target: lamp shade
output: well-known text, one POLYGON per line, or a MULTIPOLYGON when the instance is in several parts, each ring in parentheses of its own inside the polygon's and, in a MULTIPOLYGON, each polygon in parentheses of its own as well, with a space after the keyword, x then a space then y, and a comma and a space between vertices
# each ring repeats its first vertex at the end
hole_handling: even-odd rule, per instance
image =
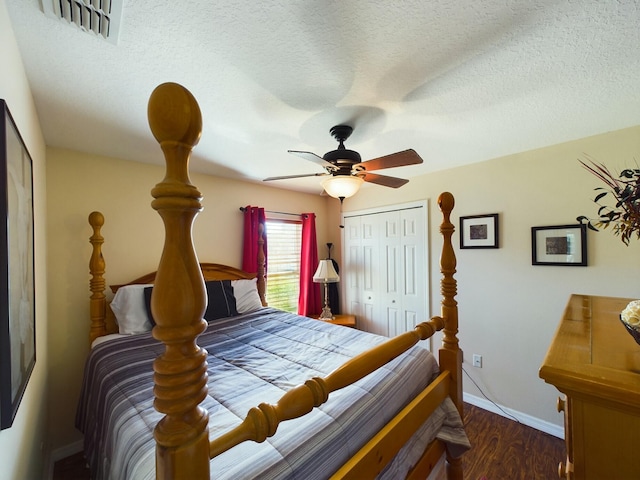
POLYGON ((317 283, 334 283, 339 281, 339 276, 334 267, 331 259, 324 259, 320 261, 318 267, 313 277, 313 281, 317 283))
POLYGON ((330 176, 322 182, 322 185, 327 194, 335 198, 349 198, 357 193, 364 180, 360 177, 351 175, 338 175, 336 176, 330 176))

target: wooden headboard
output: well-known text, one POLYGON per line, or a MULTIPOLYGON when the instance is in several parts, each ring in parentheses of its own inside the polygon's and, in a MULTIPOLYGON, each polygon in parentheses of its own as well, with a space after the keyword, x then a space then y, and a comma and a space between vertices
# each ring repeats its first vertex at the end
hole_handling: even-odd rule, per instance
MULTIPOLYGON (((101 229, 104 224, 104 215, 100 212, 94 211, 89 216, 89 223, 93 229, 93 233, 89 240, 93 248, 89 266, 90 272, 90 289, 92 293, 90 299, 90 307, 91 323, 89 339, 90 344, 98 337, 118 332, 118 326, 113 312, 109 306, 105 292, 105 282, 104 278, 105 268, 105 261, 101 250, 104 239, 101 233, 101 229)), ((264 252, 263 226, 260 224, 258 242, 258 258, 257 273, 249 273, 231 266, 215 263, 199 263, 204 281, 215 280, 233 280, 257 278, 257 289, 263 306, 267 306, 266 295, 266 286, 264 252)), ((111 291, 115 294, 119 288, 126 285, 145 284, 155 284, 157 270, 125 283, 116 285, 110 285, 111 291)))

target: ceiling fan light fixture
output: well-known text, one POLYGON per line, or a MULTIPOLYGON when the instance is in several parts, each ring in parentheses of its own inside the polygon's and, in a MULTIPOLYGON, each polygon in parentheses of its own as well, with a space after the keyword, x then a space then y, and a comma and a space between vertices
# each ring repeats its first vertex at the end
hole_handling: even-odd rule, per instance
POLYGON ((361 177, 350 175, 338 175, 329 177, 322 182, 322 185, 327 194, 335 198, 348 198, 356 194, 364 181, 361 177))

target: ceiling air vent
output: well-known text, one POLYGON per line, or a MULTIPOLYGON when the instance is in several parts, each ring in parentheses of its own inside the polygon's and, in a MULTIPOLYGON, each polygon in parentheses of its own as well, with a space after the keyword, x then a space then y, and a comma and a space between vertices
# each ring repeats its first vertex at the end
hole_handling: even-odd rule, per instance
POLYGON ((77 27, 86 32, 94 34, 114 44, 117 44, 122 12, 123 0, 41 0, 42 8, 46 16, 64 21, 69 24, 77 27))

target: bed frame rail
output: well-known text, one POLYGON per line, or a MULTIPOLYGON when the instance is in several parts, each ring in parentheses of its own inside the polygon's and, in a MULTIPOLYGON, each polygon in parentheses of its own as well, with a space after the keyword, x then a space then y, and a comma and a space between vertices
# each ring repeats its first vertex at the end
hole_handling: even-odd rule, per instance
POLYGON ((401 411, 355 455, 340 469, 332 476, 332 480, 342 479, 357 480, 365 478, 375 478, 393 458, 401 448, 444 400, 449 394, 450 377, 448 372, 443 372, 401 411))

